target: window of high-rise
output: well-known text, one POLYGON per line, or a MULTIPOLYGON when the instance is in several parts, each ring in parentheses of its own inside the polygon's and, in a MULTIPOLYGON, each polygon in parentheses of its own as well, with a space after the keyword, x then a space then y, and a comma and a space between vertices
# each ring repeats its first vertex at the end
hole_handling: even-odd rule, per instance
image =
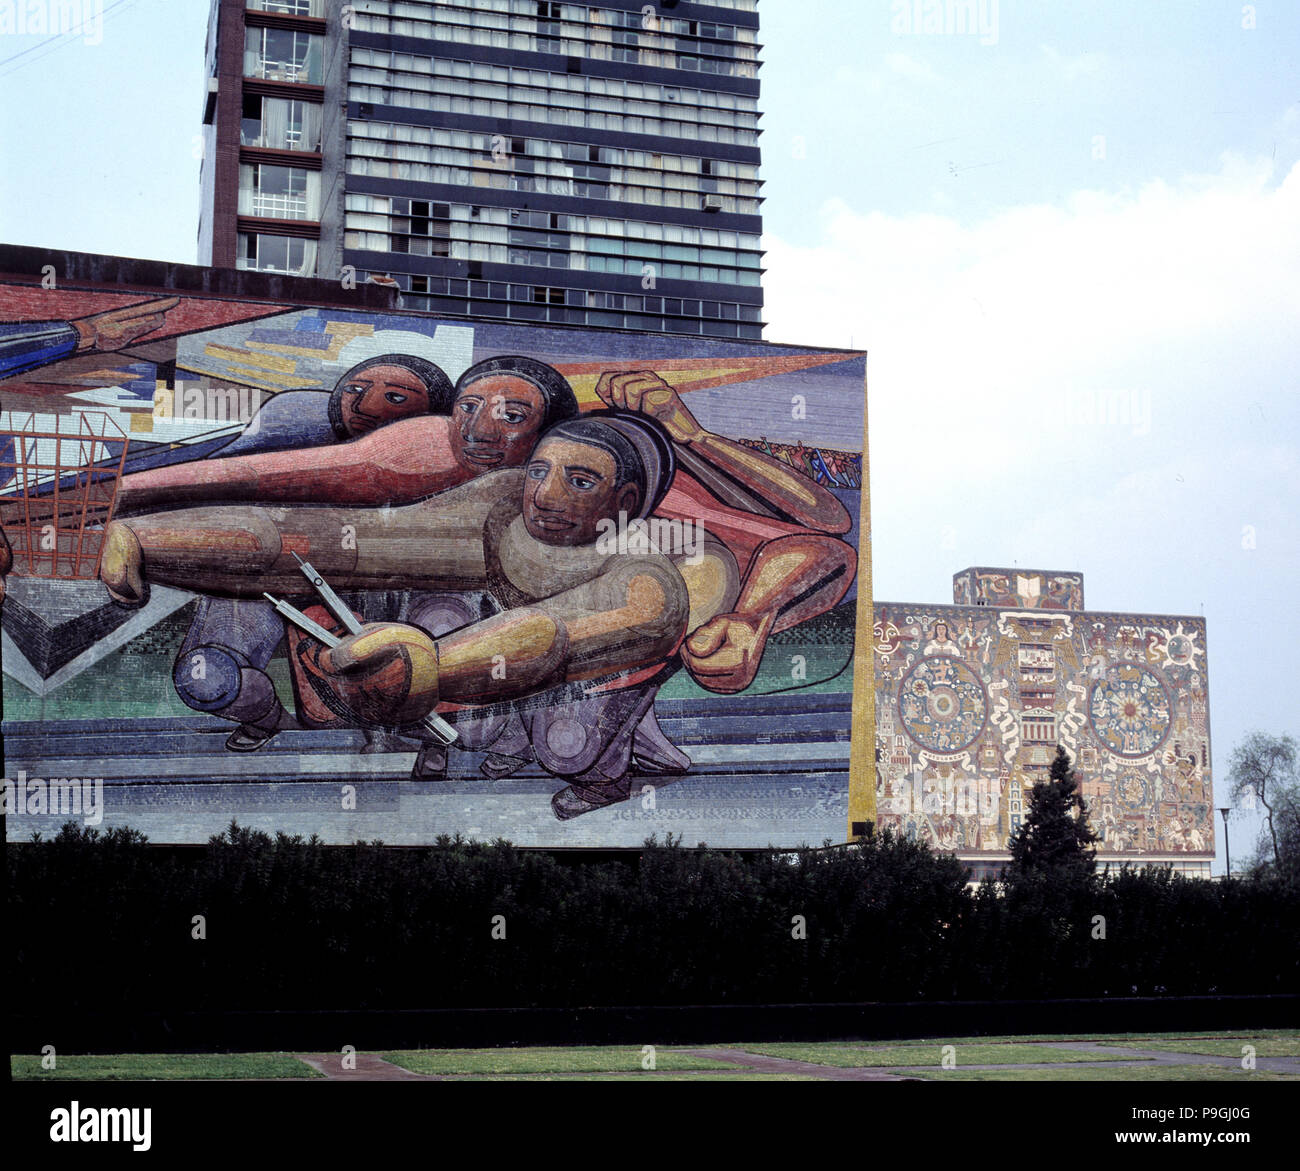
POLYGON ((757 0, 649 5, 611 0, 599 5, 507 0, 442 3, 422 0, 215 0, 210 23, 200 261, 329 278, 346 272, 397 284, 407 307, 448 314, 757 338, 763 329, 757 0))

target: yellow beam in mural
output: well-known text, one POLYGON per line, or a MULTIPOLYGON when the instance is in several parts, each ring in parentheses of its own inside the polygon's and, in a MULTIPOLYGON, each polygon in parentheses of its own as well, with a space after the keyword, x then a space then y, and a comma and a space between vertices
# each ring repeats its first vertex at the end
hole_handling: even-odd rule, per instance
POLYGON ((876 822, 874 619, 872 579, 872 551, 871 534, 867 380, 864 375, 862 462, 856 620, 848 808, 847 840, 855 840, 854 823, 876 822))
POLYGON ((278 373, 292 373, 296 366, 294 358, 268 354, 258 354, 245 348, 214 344, 206 346, 204 352, 208 356, 259 368, 266 371, 274 371, 278 373))

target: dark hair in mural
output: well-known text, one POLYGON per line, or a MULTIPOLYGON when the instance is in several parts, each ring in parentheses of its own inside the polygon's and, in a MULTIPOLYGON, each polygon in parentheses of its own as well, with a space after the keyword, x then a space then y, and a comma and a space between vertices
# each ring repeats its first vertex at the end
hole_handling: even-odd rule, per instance
POLYGON ((566 378, 550 365, 529 357, 517 355, 495 356, 472 365, 459 378, 455 388, 458 395, 475 382, 496 375, 508 375, 520 378, 534 386, 542 396, 545 403, 545 411, 542 423, 543 428, 576 416, 579 412, 577 398, 566 378))
POLYGON ((337 437, 343 441, 351 438, 342 418, 342 400, 349 382, 365 370, 380 366, 396 366, 412 371, 427 387, 429 404, 427 413, 433 415, 449 415, 455 396, 455 387, 446 373, 434 363, 412 355, 384 354, 364 360, 346 371, 337 381, 331 393, 328 408, 329 421, 337 437))
POLYGON ((606 451, 615 461, 618 486, 628 482, 636 484, 640 490, 637 518, 644 519, 657 508, 670 485, 677 467, 671 442, 661 425, 645 416, 619 411, 597 411, 558 424, 548 429, 539 441, 554 437, 592 445, 606 451))

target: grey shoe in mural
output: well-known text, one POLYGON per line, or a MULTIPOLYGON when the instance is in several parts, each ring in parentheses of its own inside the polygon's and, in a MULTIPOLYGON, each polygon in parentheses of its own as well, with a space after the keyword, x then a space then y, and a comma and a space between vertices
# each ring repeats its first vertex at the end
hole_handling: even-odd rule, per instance
POLYGON ((400 752, 409 752, 411 748, 410 742, 390 732, 367 729, 363 729, 364 744, 360 750, 361 754, 374 754, 400 752))
POLYGON ((239 752, 251 752, 260 749, 276 735, 279 729, 273 728, 269 730, 246 724, 241 724, 226 740, 225 745, 227 749, 239 752))
POLYGON ((448 756, 446 746, 426 743, 418 753, 410 778, 414 781, 438 781, 446 779, 448 756))
POLYGON ((597 786, 585 786, 571 785, 554 795, 551 802, 554 815, 560 820, 568 820, 588 812, 627 800, 631 790, 631 778, 626 776, 620 780, 597 786))
POLYGON ((488 752, 480 766, 480 771, 489 778, 496 780, 504 779, 518 772, 528 764, 530 758, 510 755, 493 752, 488 752))
POLYGON ((653 707, 651 706, 637 726, 633 740, 632 755, 633 765, 638 772, 653 775, 679 775, 688 771, 692 764, 691 759, 669 740, 658 724, 653 707))

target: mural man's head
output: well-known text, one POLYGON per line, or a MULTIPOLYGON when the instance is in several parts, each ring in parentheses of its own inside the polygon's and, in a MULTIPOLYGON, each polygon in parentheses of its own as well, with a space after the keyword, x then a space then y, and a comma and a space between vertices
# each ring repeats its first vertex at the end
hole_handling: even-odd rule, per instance
POLYGON ((675 465, 671 442, 662 428, 649 417, 621 412, 597 412, 552 426, 541 438, 527 463, 522 512, 527 531, 536 539, 551 545, 576 546, 594 543, 603 520, 645 519, 657 508, 672 479, 675 465))
POLYGON ((567 380, 556 370, 542 362, 523 356, 500 356, 481 361, 467 369, 457 383, 450 436, 451 449, 458 463, 476 474, 524 464, 543 429, 578 415, 577 399, 567 380))
POLYGON ((448 414, 454 397, 454 387, 447 375, 433 363, 411 355, 385 354, 368 359, 351 368, 337 382, 329 401, 329 416, 332 427, 340 440, 352 439, 403 418, 427 414, 448 414))

